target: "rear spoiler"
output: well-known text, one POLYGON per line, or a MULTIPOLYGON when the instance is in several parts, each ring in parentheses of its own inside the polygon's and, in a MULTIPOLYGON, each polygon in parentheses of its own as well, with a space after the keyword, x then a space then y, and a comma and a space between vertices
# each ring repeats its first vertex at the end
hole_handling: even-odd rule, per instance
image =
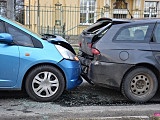
POLYGON ((99 18, 96 22, 96 23, 101 21, 105 22, 118 23, 126 23, 133 22, 129 19, 122 19, 112 18, 114 19, 108 18, 99 18))
POLYGON ((112 22, 112 19, 108 18, 100 18, 95 22, 104 21, 112 22))

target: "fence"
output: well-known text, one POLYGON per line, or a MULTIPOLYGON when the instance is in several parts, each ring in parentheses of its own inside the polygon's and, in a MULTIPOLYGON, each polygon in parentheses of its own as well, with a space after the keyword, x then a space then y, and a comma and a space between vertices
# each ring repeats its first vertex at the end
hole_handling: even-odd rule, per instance
POLYGON ((28 27, 34 31, 35 31, 41 34, 49 33, 50 34, 57 34, 69 39, 77 39, 77 37, 82 31, 84 29, 89 25, 90 25, 99 18, 104 16, 104 8, 96 8, 94 11, 94 15, 90 16, 87 18, 86 18, 85 22, 81 23, 81 20, 83 16, 81 16, 81 8, 76 6, 63 6, 59 4, 58 4, 54 6, 24 6, 24 8, 20 15, 18 16, 16 20, 19 22, 20 22, 28 27))
MULTIPOLYGON (((104 17, 117 18, 121 18, 125 19, 127 18, 131 18, 131 17, 127 9, 108 9, 104 7, 100 8, 95 8, 93 12, 91 14, 90 11, 86 11, 79 7, 75 6, 62 6, 62 5, 58 3, 59 4, 55 4, 55 6, 23 6, 23 10, 22 8, 21 11, 16 11, 15 13, 16 21, 17 21, 25 25, 34 31, 43 34, 47 33, 60 35, 67 39, 73 40, 78 38, 77 37, 83 30, 94 22, 99 18, 104 17)), ((148 17, 146 18, 155 17, 160 17, 160 11, 156 10, 155 9, 147 11, 143 10, 134 10, 130 11, 134 18, 141 18, 148 17)))

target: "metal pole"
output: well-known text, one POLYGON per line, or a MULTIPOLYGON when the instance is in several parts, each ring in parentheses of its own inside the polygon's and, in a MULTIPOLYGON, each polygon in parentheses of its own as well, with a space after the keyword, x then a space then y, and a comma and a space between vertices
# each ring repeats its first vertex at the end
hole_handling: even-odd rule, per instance
POLYGON ((39 29, 40 25, 40 4, 39 0, 38 0, 37 11, 37 30, 40 35, 40 27, 39 29))
POLYGON ((29 1, 29 29, 31 25, 30 22, 30 12, 31 8, 30 10, 31 5, 30 0, 29 1))

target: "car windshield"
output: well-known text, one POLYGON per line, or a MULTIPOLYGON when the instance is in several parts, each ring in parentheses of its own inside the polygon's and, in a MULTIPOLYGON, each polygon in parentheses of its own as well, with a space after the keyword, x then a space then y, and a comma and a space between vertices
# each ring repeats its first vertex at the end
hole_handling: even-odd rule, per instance
POLYGON ((84 32, 89 33, 93 33, 93 34, 97 32, 103 27, 109 24, 111 22, 107 21, 103 22, 105 21, 99 21, 101 22, 97 22, 92 25, 86 29, 85 28, 84 32))

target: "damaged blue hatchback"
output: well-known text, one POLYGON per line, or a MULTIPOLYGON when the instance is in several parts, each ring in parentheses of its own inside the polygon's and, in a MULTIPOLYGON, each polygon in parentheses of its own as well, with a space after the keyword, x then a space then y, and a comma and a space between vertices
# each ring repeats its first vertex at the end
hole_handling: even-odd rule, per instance
POLYGON ((75 52, 71 46, 62 38, 58 36, 50 35, 46 35, 42 36, 32 32, 20 24, 10 20, 1 16, 0 17, 0 60, 0 90, 20 90, 24 87, 28 94, 33 100, 46 102, 55 100, 62 94, 65 89, 68 90, 76 87, 81 84, 82 80, 80 76, 81 72, 81 67, 78 59, 75 52))

